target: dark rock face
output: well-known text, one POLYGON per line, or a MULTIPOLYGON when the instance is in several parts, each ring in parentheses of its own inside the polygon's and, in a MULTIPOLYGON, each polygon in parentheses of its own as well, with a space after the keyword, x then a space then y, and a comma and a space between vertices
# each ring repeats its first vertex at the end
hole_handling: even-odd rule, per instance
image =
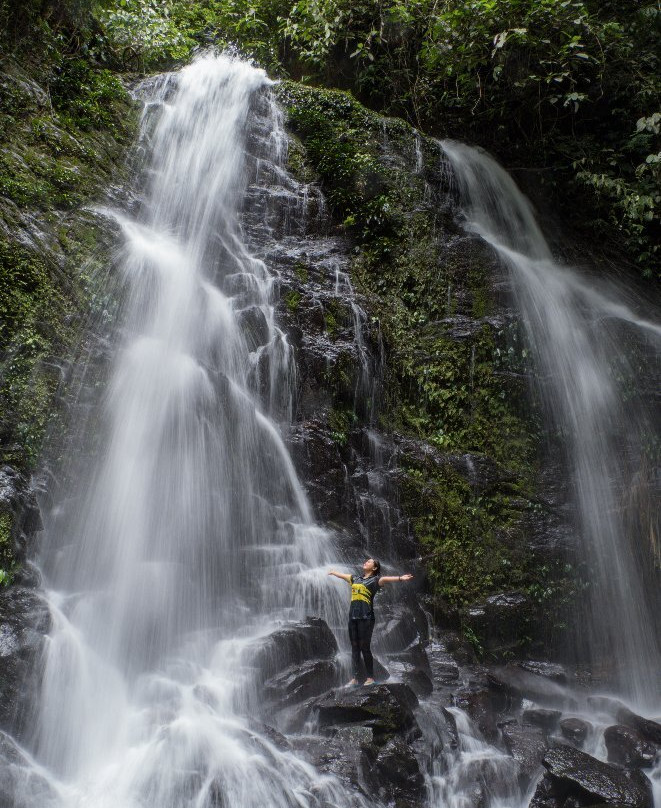
POLYGON ((531 619, 531 604, 526 596, 518 592, 496 594, 488 598, 482 603, 474 604, 468 608, 464 620, 474 633, 481 637, 485 650, 500 658, 507 653, 518 647, 531 619))
POLYGON ((38 663, 43 651, 46 635, 50 629, 51 617, 47 606, 36 590, 13 586, 0 591, 0 727, 7 729, 20 737, 29 720, 39 680, 38 663))
POLYGON ((59 799, 47 780, 35 772, 34 767, 9 736, 0 731, 0 808, 33 808, 36 804, 43 808, 55 808, 59 803, 59 799))
POLYGON ((556 808, 574 806, 592 806, 598 804, 629 806, 633 808, 653 808, 651 783, 640 771, 626 771, 598 760, 580 751, 570 747, 556 747, 548 751, 543 760, 543 764, 548 772, 540 783, 530 804, 531 808, 556 808))
POLYGON ((7 516, 11 522, 11 529, 8 536, 3 538, 11 543, 10 547, 6 548, 5 552, 9 551, 12 557, 20 563, 24 562, 29 554, 34 551, 34 539, 37 532, 43 529, 41 516, 35 495, 25 477, 12 467, 4 464, 0 469, 0 516, 7 516))
POLYGON ((652 766, 656 757, 656 746, 648 741, 637 730, 621 725, 615 725, 605 729, 604 739, 608 752, 608 761, 630 767, 648 767, 652 766))
POLYGON ((375 735, 388 736, 396 734, 408 736, 417 733, 417 724, 413 711, 419 702, 412 690, 405 685, 396 683, 367 687, 348 688, 336 691, 316 701, 312 706, 322 728, 352 724, 358 724, 372 729, 375 735))

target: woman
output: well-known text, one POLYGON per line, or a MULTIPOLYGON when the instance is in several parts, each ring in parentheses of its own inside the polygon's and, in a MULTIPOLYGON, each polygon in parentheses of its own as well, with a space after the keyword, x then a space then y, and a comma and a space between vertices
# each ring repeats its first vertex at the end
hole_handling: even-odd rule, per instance
POLYGON ((377 560, 370 558, 363 563, 363 576, 354 576, 332 570, 328 574, 347 581, 351 586, 351 598, 349 620, 349 635, 352 652, 352 678, 348 685, 359 685, 358 679, 361 653, 363 657, 367 674, 365 685, 374 684, 373 656, 370 649, 370 645, 375 619, 373 608, 373 599, 383 585, 388 583, 411 580, 414 576, 409 573, 399 576, 380 576, 380 564, 377 560))

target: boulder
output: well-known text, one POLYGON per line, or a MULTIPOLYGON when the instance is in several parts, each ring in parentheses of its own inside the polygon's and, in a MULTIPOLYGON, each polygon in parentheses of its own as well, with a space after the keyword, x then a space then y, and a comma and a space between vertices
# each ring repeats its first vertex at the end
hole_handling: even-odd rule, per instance
POLYGON ((291 666, 298 665, 317 659, 330 659, 336 655, 338 648, 334 635, 324 620, 314 617, 309 617, 304 621, 284 625, 267 636, 256 641, 253 650, 252 664, 261 670, 265 680, 270 679, 291 666))
POLYGON ((530 784, 541 768, 543 758, 548 746, 541 728, 532 726, 519 726, 517 721, 504 724, 501 729, 503 741, 508 752, 519 765, 519 781, 522 789, 526 789, 530 784))
MULTIPOLYGON (((415 643, 419 638, 416 622, 413 618, 410 604, 395 603, 380 615, 378 632, 375 636, 375 646, 378 650, 388 652, 398 652, 415 643)), ((419 609, 416 603, 414 608, 419 609)))
POLYGON ((420 698, 427 698, 432 694, 434 687, 432 681, 426 672, 418 668, 412 667, 404 670, 402 674, 402 681, 420 698))
POLYGON ((291 666, 267 680, 264 684, 264 697, 269 701, 275 703, 278 708, 289 707, 311 697, 319 695, 332 687, 337 682, 338 672, 336 664, 331 659, 309 660, 302 663, 291 666))
POLYGON ((550 732, 557 726, 562 714, 559 710, 546 709, 542 708, 524 709, 522 716, 522 723, 534 725, 540 727, 546 732, 550 732))
POLYGON ((656 746, 648 741, 635 729, 622 725, 615 725, 607 728, 604 733, 604 741, 607 748, 609 761, 629 767, 651 767, 655 760, 657 751, 656 746))
POLYGON ((487 740, 494 741, 498 735, 497 722, 498 716, 511 707, 509 699, 504 695, 478 683, 471 683, 455 692, 452 697, 453 705, 464 711, 474 723, 487 740))
POLYGON ((307 736, 298 736, 293 739, 293 746, 297 753, 314 766, 320 773, 332 775, 341 781, 347 790, 358 791, 367 796, 379 787, 374 768, 375 751, 368 728, 358 727, 344 727, 331 737, 307 736))
POLYGON ((617 721, 621 724, 630 727, 638 732, 647 740, 657 745, 661 745, 661 724, 649 719, 647 719, 634 713, 623 705, 617 712, 617 721))
POLYGON ((486 677, 489 686, 496 691, 506 695, 514 701, 526 698, 542 704, 552 704, 561 701, 565 701, 569 707, 574 708, 575 700, 567 694, 566 688, 562 685, 545 677, 530 673, 514 665, 509 665, 489 671, 486 677))
POLYGON ((560 731, 563 737, 570 741, 574 745, 578 747, 582 747, 589 733, 593 729, 592 725, 588 722, 578 718, 573 717, 564 719, 559 722, 560 731))
POLYGON ((573 806, 592 806, 600 803, 637 808, 652 808, 653 804, 651 783, 639 770, 628 771, 598 760, 588 754, 569 746, 558 746, 548 751, 542 761, 549 774, 541 781, 531 803, 532 808, 554 805, 566 805, 571 798, 573 806))
POLYGON ((424 795, 424 778, 421 772, 419 764, 410 746, 399 737, 392 737, 379 749, 375 763, 379 786, 379 796, 387 802, 404 799, 419 805, 424 795))
POLYGON ((400 682, 366 687, 343 688, 320 698, 313 703, 313 709, 317 715, 320 726, 324 728, 349 724, 359 724, 372 728, 376 736, 383 736, 397 734, 408 736, 419 732, 413 711, 418 703, 416 696, 410 688, 400 682))

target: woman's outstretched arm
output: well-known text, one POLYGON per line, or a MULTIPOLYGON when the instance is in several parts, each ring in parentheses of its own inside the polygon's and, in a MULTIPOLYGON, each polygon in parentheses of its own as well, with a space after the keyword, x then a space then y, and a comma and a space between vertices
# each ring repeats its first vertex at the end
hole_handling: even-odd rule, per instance
POLYGON ((407 573, 400 576, 381 576, 379 579, 379 586, 382 586, 387 583, 408 581, 412 579, 414 575, 407 573))
POLYGON ((329 576, 337 577, 346 581, 350 584, 352 581, 352 577, 350 574, 338 572, 332 570, 328 572, 329 576))

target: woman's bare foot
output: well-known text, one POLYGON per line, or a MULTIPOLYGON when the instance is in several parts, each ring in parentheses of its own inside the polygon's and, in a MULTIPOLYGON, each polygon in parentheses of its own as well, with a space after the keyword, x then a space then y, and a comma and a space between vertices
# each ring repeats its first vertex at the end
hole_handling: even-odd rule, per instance
POLYGON ((356 678, 352 678, 347 684, 346 687, 348 687, 357 686, 359 683, 357 679, 356 678))
POLYGON ((375 684, 375 681, 372 677, 368 678, 364 681, 364 685, 371 685, 375 684))

